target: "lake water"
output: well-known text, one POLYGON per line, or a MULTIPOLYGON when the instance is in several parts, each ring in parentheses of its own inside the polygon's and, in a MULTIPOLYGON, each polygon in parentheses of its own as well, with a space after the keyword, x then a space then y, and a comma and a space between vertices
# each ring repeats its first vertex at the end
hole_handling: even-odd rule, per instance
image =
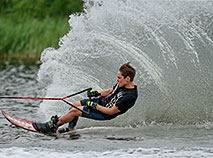
MULTIPOLYGON (((75 133, 54 137, 41 135, 18 128, 10 124, 1 114, 0 119, 0 127, 1 131, 0 142, 0 157, 19 157, 37 157, 82 157, 86 156, 93 157, 101 157, 105 158, 114 157, 182 157, 213 157, 213 122, 195 125, 185 125, 159 124, 150 124, 137 127, 126 126, 122 127, 118 127, 113 125, 109 125, 105 122, 101 125, 97 122, 90 120, 93 125, 90 127, 85 127, 84 120, 77 128, 75 133)), ((1 96, 42 96, 43 86, 36 80, 39 67, 36 63, 30 65, 22 63, 16 64, 7 63, 1 65, 0 79, 1 85, 1 96)), ((37 100, 1 100, 1 109, 2 109, 9 113, 22 118, 39 121, 47 121, 42 119, 43 115, 39 111, 41 101, 37 100)))

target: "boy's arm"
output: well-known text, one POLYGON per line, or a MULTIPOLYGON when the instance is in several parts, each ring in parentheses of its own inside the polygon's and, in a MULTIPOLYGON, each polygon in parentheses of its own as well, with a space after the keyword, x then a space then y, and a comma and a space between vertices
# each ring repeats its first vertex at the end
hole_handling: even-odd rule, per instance
POLYGON ((120 111, 114 104, 113 107, 109 108, 101 106, 102 105, 97 105, 96 109, 106 114, 111 115, 121 112, 120 111))
POLYGON ((102 97, 106 97, 107 96, 113 92, 113 88, 109 88, 111 89, 102 90, 104 91, 98 91, 98 93, 100 93, 102 97))

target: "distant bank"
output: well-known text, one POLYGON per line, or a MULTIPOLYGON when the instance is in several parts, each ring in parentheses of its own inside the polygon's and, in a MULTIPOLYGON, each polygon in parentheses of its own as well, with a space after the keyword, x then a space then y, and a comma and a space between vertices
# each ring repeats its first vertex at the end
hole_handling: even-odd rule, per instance
POLYGON ((31 19, 29 18, 22 21, 22 19, 18 22, 12 20, 5 17, 1 17, 0 26, 1 34, 0 55, 0 59, 7 60, 19 60, 17 59, 26 60, 39 60, 41 52, 46 48, 48 47, 52 47, 57 48, 58 46, 59 39, 69 31, 68 19, 66 18, 46 18, 42 20, 35 19, 31 19))
POLYGON ((0 3, 0 53, 0 61, 4 60, 8 61, 15 60, 26 60, 35 61, 39 60, 40 56, 42 52, 45 48, 50 47, 59 48, 58 43, 61 37, 68 33, 70 27, 68 23, 68 19, 70 14, 78 13, 83 11, 83 4, 82 0, 65 0, 61 1, 57 0, 36 1, 32 0, 24 1, 26 0, 12 1, 2 0, 0 3))

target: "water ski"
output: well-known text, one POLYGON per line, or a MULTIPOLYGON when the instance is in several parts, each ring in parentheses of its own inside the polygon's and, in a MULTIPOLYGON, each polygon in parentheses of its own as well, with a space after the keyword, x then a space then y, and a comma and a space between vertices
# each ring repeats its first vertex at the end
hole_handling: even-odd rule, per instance
POLYGON ((38 132, 39 133, 34 127, 33 125, 33 121, 31 121, 24 119, 19 118, 11 115, 2 110, 2 113, 5 118, 11 123, 14 125, 15 125, 24 129, 27 130, 34 132, 38 132))
POLYGON ((11 115, 2 110, 2 113, 3 115, 9 122, 18 127, 20 127, 26 130, 38 133, 47 135, 56 136, 56 133, 43 133, 39 131, 35 128, 33 124, 34 124, 34 122, 29 120, 24 119, 14 116, 11 115))
MULTIPOLYGON (((39 134, 44 134, 49 136, 53 136, 57 138, 67 138, 72 140, 75 139, 79 139, 80 137, 80 133, 74 130, 75 131, 72 131, 60 134, 52 133, 43 133, 37 130, 36 129, 33 124, 34 124, 34 122, 29 120, 23 119, 9 114, 2 110, 2 113, 5 118, 12 124, 18 127, 20 127, 26 130, 38 133, 39 134)), ((37 124, 39 124, 38 122, 37 124)))

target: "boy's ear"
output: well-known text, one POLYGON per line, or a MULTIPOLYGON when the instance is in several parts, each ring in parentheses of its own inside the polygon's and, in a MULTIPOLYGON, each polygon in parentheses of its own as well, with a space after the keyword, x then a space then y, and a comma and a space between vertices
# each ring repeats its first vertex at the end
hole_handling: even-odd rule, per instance
POLYGON ((129 76, 126 77, 126 78, 128 82, 131 80, 129 76))

